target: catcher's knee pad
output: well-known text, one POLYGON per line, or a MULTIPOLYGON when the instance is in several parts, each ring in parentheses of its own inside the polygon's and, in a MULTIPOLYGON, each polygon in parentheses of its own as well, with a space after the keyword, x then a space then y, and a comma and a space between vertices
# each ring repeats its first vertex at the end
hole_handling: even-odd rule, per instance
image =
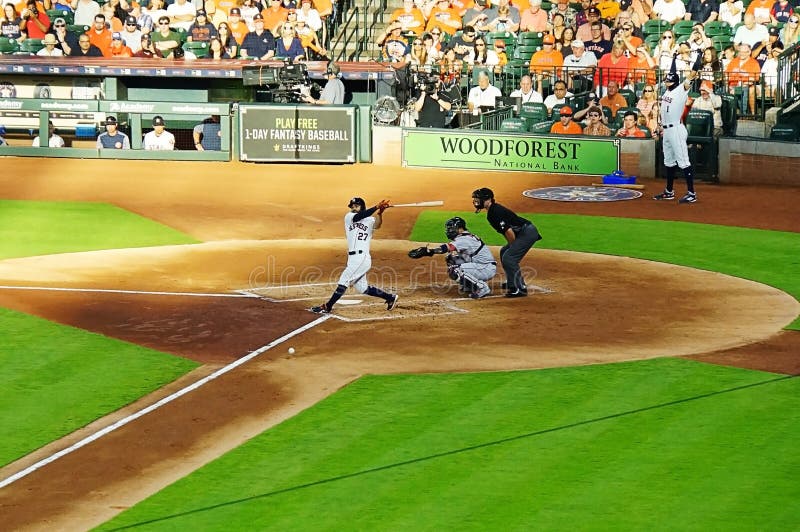
POLYGON ((455 281, 459 279, 461 276, 461 270, 459 266, 457 265, 449 265, 448 268, 448 275, 450 279, 455 281))

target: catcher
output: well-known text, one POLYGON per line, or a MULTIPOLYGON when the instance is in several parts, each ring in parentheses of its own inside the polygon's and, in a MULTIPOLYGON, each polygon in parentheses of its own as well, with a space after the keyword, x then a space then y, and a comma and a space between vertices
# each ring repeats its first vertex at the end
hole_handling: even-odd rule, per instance
POLYGON ((490 250, 481 239, 467 230, 465 220, 459 217, 453 217, 445 222, 445 233, 450 242, 431 248, 424 246, 412 249, 408 254, 413 259, 432 256, 436 254, 446 254, 445 258, 448 268, 448 274, 451 279, 458 282, 461 290, 468 293, 472 299, 479 299, 491 294, 491 289, 486 282, 494 277, 496 273, 496 262, 490 250))

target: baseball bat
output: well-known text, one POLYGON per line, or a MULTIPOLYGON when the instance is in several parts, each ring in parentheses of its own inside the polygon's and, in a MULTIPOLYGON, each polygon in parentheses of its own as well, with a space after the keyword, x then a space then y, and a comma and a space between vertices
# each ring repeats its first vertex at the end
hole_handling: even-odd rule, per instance
POLYGON ((633 189, 640 190, 645 189, 645 185, 635 184, 612 184, 592 183, 592 186, 599 187, 609 187, 618 188, 633 189))
POLYGON ((440 200, 433 201, 426 201, 411 203, 399 204, 395 204, 391 206, 395 207, 427 207, 440 206, 444 205, 444 201, 440 200))

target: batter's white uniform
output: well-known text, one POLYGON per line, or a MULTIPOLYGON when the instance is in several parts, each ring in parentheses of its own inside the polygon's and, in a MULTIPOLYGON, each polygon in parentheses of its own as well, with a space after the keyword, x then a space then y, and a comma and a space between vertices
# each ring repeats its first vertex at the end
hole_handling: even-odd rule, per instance
POLYGON ((143 148, 146 150, 174 150, 175 144, 175 138, 173 134, 165 130, 158 136, 155 131, 151 131, 145 134, 143 141, 143 148))
POLYGON ((688 133, 681 120, 688 97, 688 82, 682 82, 671 90, 667 90, 662 97, 661 104, 661 116, 663 132, 663 154, 665 166, 672 167, 677 164, 683 170, 691 165, 689 157, 687 141, 688 133))
POLYGON ((348 247, 348 255, 347 266, 340 276, 338 284, 349 287, 353 286, 361 293, 365 293, 368 287, 367 274, 371 266, 370 245, 376 221, 373 215, 354 221, 357 213, 350 212, 344 216, 344 226, 348 247))

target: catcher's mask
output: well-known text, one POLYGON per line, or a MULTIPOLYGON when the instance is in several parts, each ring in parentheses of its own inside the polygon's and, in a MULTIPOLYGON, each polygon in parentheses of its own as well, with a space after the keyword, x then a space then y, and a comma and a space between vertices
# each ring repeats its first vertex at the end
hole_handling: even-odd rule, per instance
POLYGON ((476 190, 472 193, 473 205, 475 208, 477 213, 484 208, 484 202, 487 200, 494 200, 494 195, 492 190, 484 187, 476 190))
POLYGON ((465 220, 460 217, 453 217, 445 222, 445 232, 448 239, 452 240, 459 234, 458 231, 459 228, 466 230, 466 224, 465 220))
POLYGON ((355 204, 360 205, 362 211, 366 210, 366 206, 365 201, 363 198, 357 197, 353 197, 348 204, 348 207, 352 209, 355 204))

